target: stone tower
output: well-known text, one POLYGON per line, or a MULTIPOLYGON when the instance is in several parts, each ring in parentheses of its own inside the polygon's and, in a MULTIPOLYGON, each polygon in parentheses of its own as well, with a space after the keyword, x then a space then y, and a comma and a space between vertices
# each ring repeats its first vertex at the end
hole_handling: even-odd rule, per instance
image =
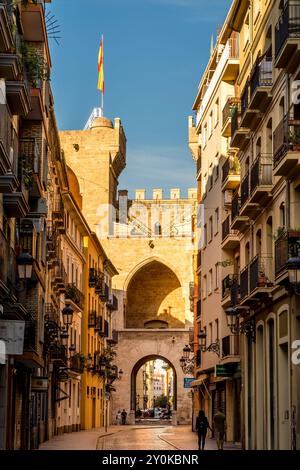
POLYGON ((118 310, 111 312, 113 329, 117 332, 118 341, 116 347, 118 367, 124 371, 122 379, 113 383, 116 391, 113 395, 112 416, 116 415, 117 410, 125 408, 129 414, 129 422, 134 423, 137 394, 136 390, 137 376, 140 369, 147 361, 162 359, 172 368, 174 379, 173 423, 189 423, 191 419, 191 393, 184 385, 184 375, 180 367, 179 362, 184 346, 190 343, 190 332, 192 328, 193 316, 191 305, 193 272, 192 267, 193 239, 193 219, 196 207, 196 189, 189 189, 187 198, 182 198, 179 189, 172 189, 169 197, 164 197, 162 189, 154 189, 151 196, 147 198, 145 189, 138 189, 133 199, 128 199, 128 193, 125 189, 117 194, 118 177, 125 166, 126 152, 126 139, 119 119, 115 119, 114 127, 107 118, 96 118, 87 130, 61 132, 61 144, 68 164, 77 175, 83 200, 83 212, 92 229, 96 232, 107 254, 120 274, 113 279, 114 293, 118 299, 118 310), (106 204, 112 204, 116 209, 116 218, 109 226, 114 230, 107 232, 102 230, 102 224, 109 216, 100 207, 106 204))

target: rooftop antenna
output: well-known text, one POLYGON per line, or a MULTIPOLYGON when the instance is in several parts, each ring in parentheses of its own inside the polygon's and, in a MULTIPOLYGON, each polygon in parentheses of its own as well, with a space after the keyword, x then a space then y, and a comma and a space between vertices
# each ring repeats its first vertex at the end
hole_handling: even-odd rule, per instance
POLYGON ((57 19, 55 19, 55 15, 52 13, 48 11, 45 16, 45 20, 48 37, 55 40, 56 44, 59 45, 59 40, 62 37, 58 35, 61 33, 60 26, 57 19))

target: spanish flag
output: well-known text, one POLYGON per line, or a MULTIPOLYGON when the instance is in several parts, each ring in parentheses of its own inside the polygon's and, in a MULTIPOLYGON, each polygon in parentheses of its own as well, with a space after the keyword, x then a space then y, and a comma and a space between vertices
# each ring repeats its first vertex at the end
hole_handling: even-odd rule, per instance
POLYGON ((98 58, 98 71, 99 75, 98 80, 98 88, 102 93, 103 96, 104 94, 104 76, 103 57, 103 36, 102 36, 100 44, 100 46, 98 58))

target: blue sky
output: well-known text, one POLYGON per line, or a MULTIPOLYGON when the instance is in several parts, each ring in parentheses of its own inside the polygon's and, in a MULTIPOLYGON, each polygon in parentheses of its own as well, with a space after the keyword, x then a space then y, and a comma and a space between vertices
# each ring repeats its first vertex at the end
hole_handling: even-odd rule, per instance
POLYGON ((120 178, 119 188, 127 188, 132 192, 136 188, 145 188, 149 191, 155 187, 161 187, 168 191, 172 187, 186 188, 195 186, 195 167, 188 149, 187 136, 187 118, 191 111, 200 78, 208 60, 211 36, 224 21, 230 4, 230 0, 54 0, 49 9, 55 16, 62 30, 59 47, 50 39, 53 67, 52 80, 58 124, 60 129, 82 129, 93 107, 100 105, 100 94, 97 88, 97 59, 101 34, 104 34, 105 113, 108 118, 120 117, 127 135, 127 166, 120 178))

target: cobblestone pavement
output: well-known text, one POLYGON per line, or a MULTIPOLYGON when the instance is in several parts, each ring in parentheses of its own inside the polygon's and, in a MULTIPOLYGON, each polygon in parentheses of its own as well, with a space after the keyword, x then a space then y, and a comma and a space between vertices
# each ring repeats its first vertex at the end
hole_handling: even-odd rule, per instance
MULTIPOLYGON (((198 450, 197 434, 191 431, 190 426, 127 426, 110 426, 106 434, 104 428, 100 428, 87 431, 83 431, 75 433, 68 433, 55 437, 41 445, 39 450, 138 450, 198 450)), ((217 446, 215 440, 207 438, 205 450, 216 450, 217 446)), ((224 449, 238 449, 238 446, 225 443, 224 449)))

